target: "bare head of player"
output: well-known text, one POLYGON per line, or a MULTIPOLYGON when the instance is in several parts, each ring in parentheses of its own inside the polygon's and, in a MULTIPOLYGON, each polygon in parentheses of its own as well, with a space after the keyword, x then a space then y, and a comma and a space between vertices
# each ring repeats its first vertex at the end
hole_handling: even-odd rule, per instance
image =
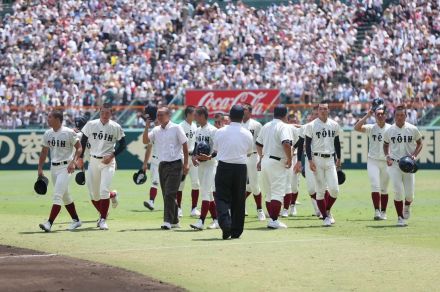
POLYGON ((403 126, 405 123, 407 117, 406 108, 405 106, 401 105, 400 105, 396 107, 394 115, 395 123, 399 128, 403 127, 403 126))
POLYGON ((48 116, 48 125, 56 131, 57 130, 60 128, 61 128, 63 120, 63 114, 61 111, 57 110, 54 110, 50 112, 48 116))
POLYGON ((243 122, 246 123, 250 118, 251 120, 252 114, 252 105, 248 103, 244 103, 246 104, 243 104, 244 113, 243 122))
POLYGON ((195 117, 195 107, 193 106, 187 106, 184 113, 185 115, 185 120, 190 124, 194 121, 195 117))
POLYGON ((386 118, 385 110, 382 106, 375 111, 375 115, 376 123, 381 127, 385 126, 386 118))
POLYGON ((106 103, 102 105, 100 109, 100 119, 102 123, 104 125, 108 123, 112 116, 112 105, 108 103, 106 103))
POLYGON ((317 118, 318 114, 317 114, 319 105, 315 105, 312 109, 312 111, 308 114, 307 118, 307 122, 310 122, 317 118))
POLYGON ((198 124, 203 127, 204 126, 207 124, 208 120, 208 110, 207 108, 203 106, 200 106, 196 108, 195 115, 195 119, 198 124))
POLYGON ((329 108, 328 103, 320 103, 318 107, 318 117, 322 122, 326 122, 328 118, 329 112, 329 108))
POLYGON ((165 127, 168 123, 170 120, 170 111, 168 107, 164 106, 163 106, 159 108, 157 112, 157 120, 162 127, 165 128, 165 127))

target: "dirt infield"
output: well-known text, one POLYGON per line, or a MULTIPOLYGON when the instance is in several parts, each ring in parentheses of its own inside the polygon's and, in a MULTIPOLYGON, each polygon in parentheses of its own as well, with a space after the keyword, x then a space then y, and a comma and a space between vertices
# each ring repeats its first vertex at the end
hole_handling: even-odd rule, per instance
POLYGON ((0 290, 3 291, 184 291, 184 289, 157 281, 136 273, 118 268, 105 265, 52 254, 47 254, 36 251, 24 249, 8 246, 0 245, 0 290))

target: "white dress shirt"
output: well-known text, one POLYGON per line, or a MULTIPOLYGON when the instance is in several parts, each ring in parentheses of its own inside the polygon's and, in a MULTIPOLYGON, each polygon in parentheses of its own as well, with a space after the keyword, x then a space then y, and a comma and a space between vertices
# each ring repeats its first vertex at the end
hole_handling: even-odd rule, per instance
POLYGON ((188 140, 182 128, 178 125, 170 121, 169 121, 165 128, 163 128, 160 125, 153 128, 148 134, 149 139, 153 142, 158 154, 159 161, 172 162, 183 158, 182 145, 188 141, 188 140))
POLYGON ((231 122, 231 124, 217 130, 214 139, 214 151, 217 151, 217 159, 222 162, 234 164, 247 164, 247 155, 252 153, 253 149, 253 140, 252 135, 250 131, 242 127, 241 123, 231 122))

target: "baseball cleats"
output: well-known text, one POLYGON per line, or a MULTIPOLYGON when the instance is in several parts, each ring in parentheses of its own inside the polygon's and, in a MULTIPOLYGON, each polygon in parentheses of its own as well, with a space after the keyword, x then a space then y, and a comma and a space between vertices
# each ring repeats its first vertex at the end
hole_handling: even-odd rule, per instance
POLYGON ((283 229, 287 228, 287 225, 282 222, 278 220, 274 220, 270 219, 269 220, 267 227, 267 228, 272 229, 283 229))
POLYGON ((155 210, 154 209, 154 201, 150 200, 148 201, 144 201, 144 203, 143 203, 145 207, 151 211, 155 210))
POLYGON ((46 223, 40 224, 39 225, 39 226, 42 230, 46 232, 50 232, 51 230, 51 226, 52 226, 50 222, 48 221, 44 222, 46 223))
POLYGON ((191 212, 190 216, 192 217, 196 217, 200 216, 200 212, 197 208, 193 208, 191 211, 191 212))
POLYGON ((171 230, 172 227, 170 223, 166 222, 165 222, 161 225, 161 229, 164 230, 171 230))
POLYGON ((397 222, 397 226, 399 227, 403 227, 407 226, 406 220, 403 218, 399 216, 397 222))
POLYGON ((259 221, 265 221, 266 219, 266 217, 264 211, 261 209, 257 209, 257 216, 259 221))
POLYGON ((376 209, 375 212, 374 216, 374 220, 382 220, 381 217, 381 213, 379 209, 376 209))
POLYGON ((218 220, 217 219, 213 219, 213 221, 208 227, 208 229, 219 229, 220 227, 218 223, 218 220))
POLYGON ((283 218, 287 218, 289 215, 289 210, 287 209, 283 209, 281 212, 281 217, 283 218))
POLYGON ((335 224, 335 219, 334 218, 330 212, 328 212, 327 217, 328 218, 330 219, 331 224, 335 224))
POLYGON ((99 224, 99 229, 102 230, 107 230, 109 229, 107 223, 106 224, 106 219, 102 218, 99 221, 98 226, 99 224))
POLYGON ((379 220, 387 220, 387 218, 386 211, 382 211, 381 214, 381 219, 379 220))
POLYGON ((290 213, 289 215, 293 217, 297 215, 297 212, 296 205, 291 205, 290 208, 290 213))
POLYGON ((204 228, 204 224, 202 220, 200 219, 199 218, 195 224, 190 224, 190 227, 196 230, 203 230, 204 228))
POLYGON ((332 221, 330 216, 327 216, 324 220, 324 222, 323 226, 326 227, 330 227, 332 225, 332 221))
POLYGON ((181 208, 178 208, 178 217, 183 217, 183 212, 181 208))
POLYGON ((178 223, 174 224, 171 224, 171 228, 173 229, 177 229, 181 228, 181 225, 178 223))
POLYGON ((403 218, 405 219, 409 219, 411 214, 411 206, 409 205, 404 205, 403 212, 403 218))
POLYGON ((68 230, 72 231, 82 226, 82 222, 80 220, 76 220, 74 219, 70 225, 68 229, 68 230))
POLYGON ((115 208, 119 205, 118 204, 117 192, 118 191, 114 190, 110 192, 110 198, 112 203, 112 207, 115 208))

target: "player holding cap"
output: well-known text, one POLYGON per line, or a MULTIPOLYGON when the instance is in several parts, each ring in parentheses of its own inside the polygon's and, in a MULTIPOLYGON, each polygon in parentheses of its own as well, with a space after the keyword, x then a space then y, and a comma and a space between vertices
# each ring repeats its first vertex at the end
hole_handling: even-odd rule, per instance
POLYGON ((401 158, 405 156, 410 156, 415 160, 422 148, 422 136, 416 126, 406 122, 407 115, 405 106, 397 106, 394 115, 395 123, 386 130, 384 134, 384 143, 383 147, 387 162, 389 175, 392 182, 395 193, 395 197, 394 202, 398 217, 397 226, 407 226, 406 219, 409 219, 411 214, 410 207, 414 197, 415 173, 406 173, 400 170, 398 163, 401 158), (405 205, 402 204, 405 197, 405 205))
POLYGON ((204 230, 204 221, 209 210, 213 221, 208 227, 210 229, 215 229, 219 228, 217 217, 216 207, 213 194, 214 183, 216 163, 215 158, 216 154, 213 150, 213 141, 217 128, 211 125, 208 121, 208 111, 206 107, 202 106, 196 108, 195 113, 195 119, 200 126, 196 131, 195 135, 196 139, 195 150, 193 154, 192 159, 194 166, 198 167, 198 175, 200 183, 200 192, 202 197, 201 216, 195 224, 190 224, 191 227, 197 230, 204 230), (210 148, 210 155, 196 153, 197 147, 197 143, 206 142, 210 148))
POLYGON ((270 218, 267 227, 271 229, 287 228, 286 225, 278 220, 286 188, 287 180, 287 172, 290 168, 292 164, 291 139, 291 133, 287 126, 287 109, 285 105, 277 105, 274 109, 274 119, 263 126, 259 135, 256 140, 257 150, 259 157, 259 161, 257 165, 257 169, 261 170, 260 176, 262 193, 266 195, 266 205, 270 218))
POLYGON ((359 132, 364 133, 368 135, 369 143, 367 169, 372 191, 371 195, 375 211, 374 216, 374 220, 383 220, 387 219, 386 215, 386 211, 388 200, 388 192, 387 192, 389 180, 389 176, 387 170, 386 158, 383 151, 383 141, 384 133, 391 125, 385 122, 386 119, 384 106, 379 106, 376 108, 374 107, 368 111, 366 115, 355 124, 354 129, 359 132), (376 120, 376 124, 365 124, 366 122, 374 113, 376 120))
POLYGON ((252 193, 256 204, 258 221, 263 221, 267 219, 262 208, 262 197, 259 185, 259 173, 257 170, 258 156, 255 142, 262 128, 262 124, 252 118, 252 106, 247 103, 243 104, 244 112, 243 124, 241 125, 246 129, 247 129, 251 132, 253 139, 253 149, 252 154, 249 155, 247 159, 247 170, 248 182, 246 186, 246 198, 252 193))
MULTIPOLYGON (((121 153, 126 147, 125 135, 120 125, 110 119, 112 114, 112 108, 111 104, 104 104, 100 109, 100 118, 88 122, 82 130, 83 134, 81 140, 81 144, 84 150, 88 141, 90 144, 90 161, 88 169, 91 188, 90 192, 94 201, 99 201, 100 218, 98 222, 98 227, 102 230, 107 230, 108 226, 106 220, 110 203, 110 188, 116 167, 115 157, 121 153)), ((78 167, 83 168, 83 158, 84 152, 78 160, 78 167)))
POLYGON ((320 103, 318 109, 318 118, 312 121, 306 129, 305 135, 306 139, 306 153, 310 168, 313 172, 316 184, 317 203, 324 220, 324 226, 330 226, 336 222, 331 213, 331 209, 336 200, 339 193, 338 181, 336 167, 341 167, 341 148, 339 136, 341 130, 338 123, 328 118, 329 108, 327 103, 320 103), (328 201, 325 200, 325 193, 327 186, 330 193, 328 201), (335 161, 336 154, 336 163, 335 161))
POLYGON ((62 126, 63 118, 63 112, 55 110, 48 114, 48 124, 52 129, 48 130, 44 133, 42 150, 40 154, 38 168, 38 176, 43 176, 43 167, 50 148, 51 172, 51 176, 54 187, 53 204, 48 221, 38 226, 46 232, 50 232, 54 222, 61 209, 61 205, 64 204, 73 221, 68 229, 73 230, 81 226, 81 222, 77 214, 73 200, 70 195, 69 190, 69 183, 71 176, 75 169, 75 162, 82 152, 81 145, 76 134, 72 129, 62 126))
MULTIPOLYGON (((187 106, 184 113, 186 118, 180 124, 185 133, 185 134, 188 139, 188 143, 189 155, 192 156, 194 151, 195 141, 195 134, 198 127, 193 123, 195 114, 195 106, 187 106)), ((198 169, 190 162, 189 174, 191 181, 192 190, 191 191, 192 204, 191 209, 191 216, 200 216, 199 210, 197 210, 197 206, 199 194, 199 188, 200 186, 198 176, 198 169)), ((179 187, 179 191, 177 193, 177 202, 179 210, 179 217, 183 217, 181 205, 182 197, 182 193, 184 189, 186 177, 181 183, 179 187)))

